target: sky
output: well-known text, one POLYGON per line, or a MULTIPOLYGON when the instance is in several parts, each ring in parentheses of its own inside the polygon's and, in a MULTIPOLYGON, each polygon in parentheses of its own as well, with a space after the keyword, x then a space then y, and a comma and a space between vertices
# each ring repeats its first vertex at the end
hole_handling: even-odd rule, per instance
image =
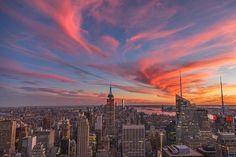
POLYGON ((179 75, 182 74, 183 96, 198 105, 220 105, 220 76, 222 76, 225 105, 236 105, 236 0, 199 0, 195 1, 183 0, 67 0, 20 0, 0 0, 0 106, 15 106, 76 105, 98 105, 106 103, 106 99, 110 83, 113 88, 113 93, 118 104, 124 99, 127 104, 175 104, 175 95, 179 93, 179 75))

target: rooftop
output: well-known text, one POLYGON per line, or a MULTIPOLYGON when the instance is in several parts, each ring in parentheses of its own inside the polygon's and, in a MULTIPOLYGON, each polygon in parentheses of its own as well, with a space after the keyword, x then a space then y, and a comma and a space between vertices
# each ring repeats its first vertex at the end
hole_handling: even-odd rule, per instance
POLYGON ((164 147, 163 149, 163 153, 164 151, 168 156, 173 157, 191 157, 189 156, 194 157, 202 157, 204 156, 200 153, 192 149, 185 145, 177 145, 173 146, 169 146, 172 147, 173 147, 177 149, 177 152, 173 153, 169 148, 168 150, 168 147, 164 147))
POLYGON ((144 125, 135 125, 131 124, 133 125, 123 125, 123 129, 144 129, 145 128, 144 125))

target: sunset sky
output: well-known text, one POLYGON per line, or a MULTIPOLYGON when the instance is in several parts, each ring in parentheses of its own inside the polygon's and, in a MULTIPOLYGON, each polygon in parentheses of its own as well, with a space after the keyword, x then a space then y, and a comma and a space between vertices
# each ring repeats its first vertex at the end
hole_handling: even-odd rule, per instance
POLYGON ((98 105, 106 102, 110 82, 113 87, 113 93, 118 104, 123 97, 127 104, 175 104, 175 94, 179 94, 179 73, 182 72, 183 92, 184 97, 199 105, 206 104, 220 105, 220 87, 219 80, 221 75, 223 81, 225 104, 229 105, 236 104, 236 0, 230 0, 136 0, 19 0, 0 0, 0 106, 51 105, 98 105))

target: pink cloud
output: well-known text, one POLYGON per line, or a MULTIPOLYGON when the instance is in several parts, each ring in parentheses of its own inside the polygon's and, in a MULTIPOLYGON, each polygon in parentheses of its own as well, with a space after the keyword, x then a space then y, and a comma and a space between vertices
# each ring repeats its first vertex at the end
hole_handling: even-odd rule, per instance
POLYGON ((69 83, 76 83, 76 81, 66 77, 55 74, 42 73, 33 71, 28 69, 26 69, 22 67, 15 62, 10 60, 2 59, 1 60, 1 64, 2 62, 0 69, 2 70, 0 70, 2 74, 10 75, 15 76, 19 76, 25 78, 30 78, 39 79, 50 80, 62 82, 69 83))
POLYGON ((112 37, 108 35, 103 35, 105 36, 101 36, 101 40, 103 44, 108 46, 109 47, 113 49, 117 49, 118 48, 120 44, 119 45, 119 41, 112 37))
POLYGON ((160 21, 163 19, 167 19, 173 16, 176 12, 176 8, 168 7, 163 3, 158 0, 151 0, 147 2, 144 3, 136 1, 133 3, 138 3, 134 7, 130 7, 128 8, 124 6, 129 5, 128 1, 116 0, 110 0, 106 1, 100 1, 100 4, 95 7, 91 10, 91 14, 98 20, 96 21, 102 22, 104 21, 109 23, 113 25, 118 25, 127 28, 140 28, 147 27, 147 24, 151 24, 155 18, 156 21, 160 21))
POLYGON ((31 17, 27 17, 23 13, 16 10, 11 9, 10 7, 5 5, 1 6, 1 10, 10 15, 14 17, 27 26, 31 29, 33 29, 35 34, 39 37, 41 37, 52 45, 63 50, 64 52, 68 52, 68 50, 74 53, 80 51, 87 52, 91 54, 96 53, 105 58, 106 54, 98 47, 93 45, 86 41, 83 35, 85 31, 80 28, 82 23, 81 15, 83 8, 89 5, 84 1, 80 1, 81 5, 79 4, 75 5, 72 1, 69 0, 65 2, 61 3, 56 3, 56 1, 51 2, 43 0, 39 2, 35 1, 30 1, 26 0, 28 5, 35 8, 40 12, 48 16, 54 20, 54 21, 64 33, 64 34, 60 32, 57 28, 47 25, 37 21, 31 17))
POLYGON ((193 25, 188 25, 180 28, 169 30, 150 30, 142 32, 139 33, 131 37, 127 40, 129 42, 127 43, 134 42, 140 40, 155 40, 163 38, 166 38, 175 34, 178 32, 182 31, 192 26, 193 25))

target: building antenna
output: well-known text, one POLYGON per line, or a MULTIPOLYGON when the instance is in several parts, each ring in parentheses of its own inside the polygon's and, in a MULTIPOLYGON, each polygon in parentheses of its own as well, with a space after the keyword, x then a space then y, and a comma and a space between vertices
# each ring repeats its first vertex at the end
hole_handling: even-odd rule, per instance
POLYGON ((221 113, 223 116, 225 111, 224 104, 224 100, 223 93, 222 80, 220 75, 220 79, 221 93, 221 113))
POLYGON ((110 82, 109 92, 108 96, 112 96, 113 95, 112 92, 112 85, 110 80, 110 82))
POLYGON ((180 95, 182 98, 182 81, 181 70, 180 73, 180 95))

